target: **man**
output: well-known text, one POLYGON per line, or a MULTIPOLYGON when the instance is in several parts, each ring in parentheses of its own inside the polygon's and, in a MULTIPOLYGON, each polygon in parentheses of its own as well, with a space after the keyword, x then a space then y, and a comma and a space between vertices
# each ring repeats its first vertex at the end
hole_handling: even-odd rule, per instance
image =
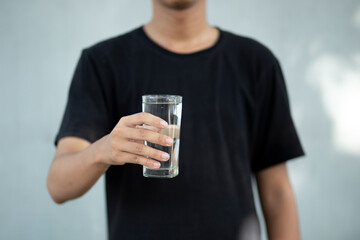
POLYGON ((56 139, 57 149, 47 180, 48 189, 55 202, 60 203, 82 196, 105 172, 109 239, 207 239, 221 240, 234 239, 259 239, 259 227, 254 205, 251 183, 251 175, 255 174, 268 234, 270 240, 295 240, 300 238, 295 200, 286 169, 286 160, 304 155, 290 113, 285 84, 278 61, 267 48, 253 40, 235 35, 210 26, 206 19, 206 0, 153 0, 154 16, 149 24, 128 33, 97 44, 83 51, 70 88, 68 102, 61 127, 56 139), (142 176, 142 165, 152 168, 159 168, 159 161, 167 161, 169 156, 142 144, 144 140, 171 147, 172 139, 153 131, 137 128, 140 124, 148 124, 158 128, 165 128, 167 123, 154 115, 141 113, 141 96, 145 94, 173 94, 183 96, 183 116, 181 129, 180 174, 172 179, 162 179, 146 178, 142 176))

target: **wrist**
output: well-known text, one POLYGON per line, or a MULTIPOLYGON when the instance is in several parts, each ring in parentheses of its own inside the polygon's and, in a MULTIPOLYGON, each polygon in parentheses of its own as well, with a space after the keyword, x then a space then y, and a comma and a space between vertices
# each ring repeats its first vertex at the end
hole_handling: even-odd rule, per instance
POLYGON ((106 151, 105 145, 106 147, 106 141, 108 137, 108 135, 106 135, 100 139, 94 143, 93 142, 94 148, 94 164, 101 166, 104 170, 105 172, 110 166, 111 165, 107 163, 108 161, 106 151))

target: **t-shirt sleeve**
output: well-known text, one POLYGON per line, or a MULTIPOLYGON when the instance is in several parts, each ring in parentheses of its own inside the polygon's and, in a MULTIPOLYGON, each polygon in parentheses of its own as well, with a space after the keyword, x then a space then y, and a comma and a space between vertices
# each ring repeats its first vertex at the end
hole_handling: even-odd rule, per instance
POLYGON ((266 63, 259 71, 259 80, 257 83, 256 110, 255 133, 255 140, 253 146, 253 151, 251 167, 254 173, 269 167, 286 161, 290 159, 304 155, 304 152, 302 147, 291 115, 286 85, 280 65, 277 59, 272 55, 266 59, 266 63))
POLYGON ((103 83, 100 78, 99 74, 99 70, 96 66, 94 59, 88 50, 83 50, 79 60, 70 86, 66 108, 59 131, 55 139, 55 146, 61 138, 68 136, 78 137, 87 140, 92 143, 107 134, 111 130, 109 122, 109 117, 103 83))

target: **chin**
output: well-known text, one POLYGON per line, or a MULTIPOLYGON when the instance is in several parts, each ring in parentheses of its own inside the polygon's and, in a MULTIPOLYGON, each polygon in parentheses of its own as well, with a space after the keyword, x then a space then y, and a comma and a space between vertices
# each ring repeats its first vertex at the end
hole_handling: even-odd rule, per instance
POLYGON ((167 8, 175 10, 184 10, 189 8, 196 4, 199 0, 157 0, 160 4, 167 8))

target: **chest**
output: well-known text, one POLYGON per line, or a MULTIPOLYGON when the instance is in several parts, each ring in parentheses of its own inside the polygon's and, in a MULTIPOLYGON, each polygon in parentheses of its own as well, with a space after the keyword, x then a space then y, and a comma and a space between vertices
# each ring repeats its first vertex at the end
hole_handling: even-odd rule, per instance
POLYGON ((211 133, 218 139, 223 136, 227 137, 230 135, 238 140, 249 135, 253 116, 253 101, 251 84, 251 80, 247 71, 240 66, 235 62, 230 60, 224 56, 217 56, 195 60, 180 59, 164 59, 160 58, 143 56, 143 59, 133 59, 130 64, 119 69, 122 73, 123 79, 120 80, 124 83, 116 91, 116 101, 120 103, 118 106, 123 114, 127 115, 142 111, 141 106, 141 96, 145 94, 171 94, 183 96, 183 109, 182 128, 195 134, 204 135, 211 133))

